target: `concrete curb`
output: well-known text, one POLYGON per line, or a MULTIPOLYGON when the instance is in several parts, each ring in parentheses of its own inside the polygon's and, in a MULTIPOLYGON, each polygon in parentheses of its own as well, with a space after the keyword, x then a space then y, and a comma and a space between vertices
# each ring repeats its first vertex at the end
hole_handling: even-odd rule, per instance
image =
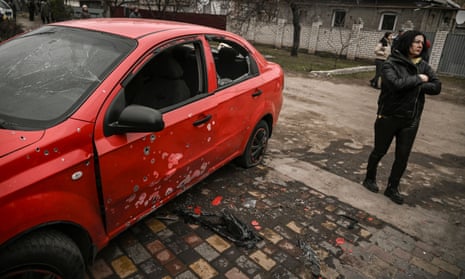
POLYGON ((322 75, 326 76, 339 75, 356 73, 361 72, 375 71, 375 66, 358 66, 360 67, 356 67, 339 69, 324 71, 313 71, 308 74, 311 76, 322 76, 322 75))

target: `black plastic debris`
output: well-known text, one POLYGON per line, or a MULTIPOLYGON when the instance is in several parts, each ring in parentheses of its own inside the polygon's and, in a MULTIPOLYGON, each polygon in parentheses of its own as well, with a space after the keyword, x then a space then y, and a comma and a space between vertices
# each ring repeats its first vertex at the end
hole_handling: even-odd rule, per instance
POLYGON ((237 245, 249 249, 253 248, 256 244, 263 239, 251 228, 226 210, 222 209, 221 214, 212 214, 203 212, 200 214, 193 213, 195 212, 179 210, 175 213, 182 217, 186 223, 199 224, 210 229, 237 245))
POLYGON ((306 267, 310 267, 313 276, 318 277, 320 276, 320 262, 318 257, 315 252, 309 244, 301 240, 298 240, 298 243, 299 247, 303 252, 304 260, 304 264, 306 267))
POLYGON ((353 217, 349 216, 345 214, 339 214, 339 216, 343 217, 348 220, 349 223, 347 227, 349 229, 354 229, 355 226, 358 222, 358 220, 353 217))

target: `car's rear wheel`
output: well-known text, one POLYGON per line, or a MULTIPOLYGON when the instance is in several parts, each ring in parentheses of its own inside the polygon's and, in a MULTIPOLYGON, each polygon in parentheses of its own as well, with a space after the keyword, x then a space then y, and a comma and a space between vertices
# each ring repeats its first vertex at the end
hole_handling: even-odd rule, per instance
POLYGON ((245 150, 243 154, 237 159, 237 163, 242 167, 249 168, 257 165, 261 163, 263 159, 267 146, 270 132, 269 134, 270 129, 268 123, 262 119, 256 126, 253 131, 249 139, 245 150))
POLYGON ((34 233, 23 238, 0 252, 0 278, 19 279, 26 279, 45 278, 49 279, 56 278, 60 278, 64 279, 73 278, 78 279, 85 278, 85 265, 79 249, 75 243, 67 236, 57 231, 51 230, 47 230, 34 233))

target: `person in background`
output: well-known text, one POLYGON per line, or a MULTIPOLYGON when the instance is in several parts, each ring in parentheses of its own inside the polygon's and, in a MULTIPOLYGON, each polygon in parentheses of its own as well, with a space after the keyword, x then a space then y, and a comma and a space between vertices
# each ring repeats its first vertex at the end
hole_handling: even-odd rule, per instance
POLYGON ((43 24, 51 23, 50 22, 50 11, 48 3, 48 1, 43 1, 41 2, 40 11, 41 17, 43 24))
POLYGON ((27 4, 28 5, 29 19, 30 21, 34 21, 35 11, 35 5, 34 0, 29 0, 27 4))
POLYGON ((82 9, 81 11, 80 18, 83 19, 90 18, 91 16, 88 10, 88 9, 87 5, 82 5, 82 9))
POLYGON ((376 56, 375 59, 376 72, 374 77, 370 80, 370 85, 375 88, 379 89, 380 87, 379 83, 379 79, 381 76, 381 72, 382 66, 384 62, 388 57, 391 53, 392 33, 393 32, 386 32, 379 42, 377 44, 374 51, 376 56))
POLYGON ((422 59, 427 62, 429 63, 430 54, 431 42, 430 40, 426 39, 425 46, 426 50, 422 55, 422 59))
POLYGON ((138 8, 134 8, 131 12, 129 16, 131 18, 140 18, 141 16, 139 11, 138 8))
POLYGON ((394 51, 397 45, 398 41, 402 35, 402 34, 406 32, 405 31, 404 29, 399 29, 398 33, 397 34, 393 40, 391 50, 392 53, 394 51))
POLYGON ((423 53, 428 50, 424 47, 426 40, 425 35, 418 31, 406 31, 399 39, 396 49, 383 65, 382 74, 382 87, 378 102, 377 116, 374 127, 374 147, 368 159, 366 176, 363 182, 364 187, 375 193, 379 191, 376 181, 376 177, 378 164, 390 147, 392 140, 396 138, 395 157, 384 194, 394 202, 398 204, 403 204, 403 198, 398 189, 400 180, 407 166, 408 159, 418 130, 426 95, 438 95, 441 91, 441 82, 427 62, 421 58, 423 53))

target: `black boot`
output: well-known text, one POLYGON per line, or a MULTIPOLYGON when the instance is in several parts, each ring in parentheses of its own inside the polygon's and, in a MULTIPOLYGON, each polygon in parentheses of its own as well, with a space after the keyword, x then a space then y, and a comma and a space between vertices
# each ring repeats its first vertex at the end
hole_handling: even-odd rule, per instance
POLYGON ((378 193, 379 191, 379 187, 378 187, 375 179, 365 178, 365 180, 363 182, 363 186, 369 190, 375 193, 378 193))
POLYGON ((398 184, 393 184, 389 183, 384 193, 384 195, 388 197, 394 202, 398 204, 403 204, 403 198, 401 194, 399 193, 398 188, 398 184))

